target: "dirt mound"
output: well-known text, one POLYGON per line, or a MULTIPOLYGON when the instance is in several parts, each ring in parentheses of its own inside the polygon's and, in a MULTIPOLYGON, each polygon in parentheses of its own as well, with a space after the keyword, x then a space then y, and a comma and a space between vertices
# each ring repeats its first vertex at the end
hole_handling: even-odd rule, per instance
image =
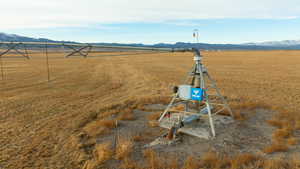
POLYGON ((168 146, 163 145, 161 146, 154 146, 155 149, 160 152, 173 152, 179 155, 184 157, 192 154, 198 156, 208 151, 213 151, 223 153, 262 153, 262 149, 271 142, 271 138, 273 127, 267 124, 266 121, 271 117, 272 113, 271 111, 263 109, 257 109, 254 111, 247 111, 241 112, 245 115, 246 119, 241 121, 236 120, 232 123, 229 123, 223 126, 216 125, 216 132, 217 136, 209 140, 199 138, 182 134, 179 136, 181 141, 176 144, 171 144, 168 146))

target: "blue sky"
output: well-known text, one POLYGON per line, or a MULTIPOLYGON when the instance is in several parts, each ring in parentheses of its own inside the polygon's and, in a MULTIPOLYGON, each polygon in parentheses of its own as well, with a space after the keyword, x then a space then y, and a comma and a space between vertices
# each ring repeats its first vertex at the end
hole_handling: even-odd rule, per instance
POLYGON ((269 0, 188 0, 184 1, 176 0, 167 0, 163 1, 157 0, 78 0, 42 0, 38 1, 32 0, 12 0, 3 2, 0 8, 0 18, 2 22, 0 26, 0 32, 16 34, 33 37, 42 37, 57 40, 67 40, 85 42, 108 42, 131 43, 145 43, 149 44, 158 43, 191 42, 195 42, 192 36, 193 29, 199 29, 200 42, 209 43, 237 43, 288 40, 300 40, 300 0, 275 1, 269 0))
POLYGON ((41 28, 9 29, 2 31, 9 33, 14 33, 34 37, 45 37, 57 40, 70 40, 84 42, 110 42, 133 43, 148 43, 148 44, 164 42, 164 43, 185 42, 195 42, 195 40, 192 36, 192 32, 196 27, 199 31, 199 38, 200 42, 211 43, 234 43, 257 42, 283 40, 296 40, 300 39, 300 19, 207 19, 203 20, 190 20, 174 21, 155 23, 138 22, 134 23, 111 24, 93 25, 86 25, 86 27, 70 27, 48 28, 41 28))

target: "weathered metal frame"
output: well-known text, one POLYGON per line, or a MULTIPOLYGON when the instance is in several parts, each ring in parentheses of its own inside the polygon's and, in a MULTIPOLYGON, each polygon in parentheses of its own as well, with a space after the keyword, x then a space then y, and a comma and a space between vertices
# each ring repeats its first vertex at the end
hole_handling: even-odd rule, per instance
POLYGON ((8 53, 13 50, 15 51, 24 57, 28 59, 30 59, 29 54, 27 50, 27 45, 41 47, 45 46, 45 43, 47 43, 48 48, 50 48, 50 46, 61 46, 66 54, 65 57, 66 58, 77 55, 82 56, 86 58, 91 52, 93 48, 101 48, 119 50, 132 51, 136 51, 136 50, 140 51, 163 52, 188 52, 192 51, 191 48, 163 48, 143 47, 123 46, 95 45, 97 44, 90 45, 92 44, 74 43, 64 43, 46 42, 0 42, 0 46, 1 46, 5 45, 6 50, 0 53, 0 57, 8 53), (17 47, 19 47, 22 46, 25 52, 21 52, 17 47))
MULTIPOLYGON (((66 55, 65 58, 67 58, 71 56, 75 56, 76 54, 80 54, 79 55, 84 57, 85 59, 88 56, 92 49, 92 46, 88 44, 84 46, 77 46, 65 44, 63 44, 64 49, 67 48, 72 50, 72 52, 66 55)), ((65 51, 66 53, 66 50, 65 51)))
MULTIPOLYGON (((147 47, 143 47, 125 46, 119 46, 115 45, 111 46, 107 45, 88 44, 78 43, 62 43, 48 42, 47 45, 50 46, 65 46, 80 47, 89 46, 93 48, 102 48, 111 49, 128 50, 132 50, 147 51, 166 52, 191 52, 194 50, 191 48, 165 48, 147 47)), ((46 42, 0 42, 0 44, 19 44, 21 43, 26 45, 39 46, 44 46, 46 42)))
POLYGON ((12 51, 14 51, 26 58, 30 59, 27 47, 31 47, 44 48, 46 58, 47 74, 47 78, 50 83, 50 69, 48 53, 49 53, 48 49, 51 47, 61 47, 65 54, 66 53, 65 57, 68 58, 72 56, 79 55, 87 58, 91 52, 92 49, 95 48, 108 49, 128 51, 143 51, 149 53, 139 53, 127 54, 105 55, 100 56, 122 56, 127 55, 148 54, 170 52, 190 52, 193 50, 190 48, 162 48, 144 47, 122 46, 112 45, 114 46, 104 45, 76 43, 59 43, 44 41, 46 42, 5 42, 1 41, 0 44, 1 49, 5 49, 0 51, 0 71, 1 79, 4 83, 4 65, 3 56, 7 54, 12 51), (24 52, 20 50, 24 49, 24 52))
POLYGON ((7 54, 11 51, 14 51, 26 58, 29 59, 30 59, 27 49, 26 44, 22 42, 11 42, 9 43, 1 43, 1 45, 4 45, 5 44, 7 48, 6 50, 0 53, 0 57, 2 57, 7 54), (21 52, 19 48, 18 50, 17 47, 23 47, 24 51, 25 52, 21 52))
POLYGON ((165 117, 168 112, 172 111, 174 112, 171 108, 179 104, 184 104, 185 106, 185 111, 176 111, 180 113, 198 114, 200 118, 202 116, 208 117, 211 131, 212 137, 215 137, 216 135, 213 117, 214 116, 225 110, 229 112, 231 117, 233 117, 233 113, 231 109, 228 104, 227 100, 223 97, 219 89, 216 84, 216 82, 212 79, 207 70, 201 62, 202 56, 201 56, 199 51, 195 51, 195 63, 192 69, 189 73, 184 83, 185 85, 190 77, 192 77, 192 85, 197 77, 200 81, 200 88, 204 89, 206 91, 214 89, 216 93, 216 95, 209 95, 207 91, 204 96, 205 98, 204 102, 206 107, 208 111, 208 115, 202 115, 198 113, 190 112, 188 111, 187 102, 186 100, 182 100, 178 97, 179 93, 175 93, 175 94, 170 102, 164 111, 161 115, 158 121, 161 122, 161 120, 165 117), (212 111, 212 105, 222 106, 222 108, 221 109, 216 111, 212 111), (210 99, 210 96, 214 96, 218 97, 221 102, 221 103, 214 101, 210 99), (174 101, 179 100, 179 102, 174 103, 176 102, 174 101))

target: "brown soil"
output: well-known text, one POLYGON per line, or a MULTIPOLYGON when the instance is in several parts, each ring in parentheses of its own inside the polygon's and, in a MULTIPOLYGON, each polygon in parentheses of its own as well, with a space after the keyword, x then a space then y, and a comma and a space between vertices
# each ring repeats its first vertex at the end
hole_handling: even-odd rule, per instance
MULTIPOLYGON (((100 165, 97 160, 96 145, 108 141, 113 144, 117 135, 127 138, 135 136, 134 149, 132 155, 133 161, 143 163, 143 146, 167 131, 156 127, 150 127, 148 121, 149 111, 143 109, 145 104, 161 103, 165 104, 170 98, 172 86, 179 83, 193 64, 192 53, 177 53, 125 56, 82 58, 77 57, 65 59, 61 53, 51 53, 49 61, 50 65, 51 81, 47 83, 47 73, 45 56, 41 53, 31 54, 32 59, 28 60, 20 58, 4 58, 4 79, 0 83, 0 166, 6 169, 29 168, 116 168, 123 160, 110 159, 100 165), (125 109, 129 114, 128 110, 143 110, 142 112, 134 112, 135 120, 120 120, 116 128, 112 124, 102 125, 100 120, 117 120, 125 109), (99 131, 97 126, 93 128, 92 124, 99 124, 99 131)), ((299 87, 300 81, 300 51, 224 51, 222 52, 204 52, 204 61, 210 73, 221 89, 222 94, 226 96, 231 104, 239 105, 244 104, 241 109, 246 114, 250 114, 248 119, 223 129, 217 130, 220 136, 211 142, 184 135, 181 143, 167 147, 153 148, 162 153, 174 153, 186 159, 187 155, 197 155, 208 150, 212 150, 232 154, 240 152, 260 152, 261 148, 271 142, 273 127, 266 125, 263 121, 271 116, 280 124, 290 124, 293 130, 292 138, 299 139, 300 113, 299 115, 300 95, 299 87), (251 111, 257 108, 257 103, 269 105, 271 111, 259 109, 255 112, 251 111), (284 108, 284 114, 276 115, 278 110, 284 108), (245 104, 254 100, 255 104, 245 104), (252 107, 250 112, 247 107, 252 107)), ((289 156, 299 151, 299 144, 291 145, 285 144, 289 146, 287 152, 273 153, 267 157, 280 155, 289 156)))

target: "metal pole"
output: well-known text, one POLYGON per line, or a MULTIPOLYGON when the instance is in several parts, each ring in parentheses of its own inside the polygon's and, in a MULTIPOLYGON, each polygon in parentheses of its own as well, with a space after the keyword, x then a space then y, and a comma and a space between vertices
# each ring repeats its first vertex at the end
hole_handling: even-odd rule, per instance
POLYGON ((0 56, 0 60, 1 74, 1 78, 4 82, 4 74, 3 65, 2 56, 0 56))
POLYGON ((198 29, 194 29, 194 30, 193 34, 195 39, 196 39, 196 43, 199 43, 199 34, 198 29))
MULTIPOLYGON (((210 126, 211 128, 212 136, 214 137, 216 136, 214 123, 213 122, 211 108, 209 98, 207 94, 208 93, 203 94, 205 95, 205 102, 208 113, 210 126)), ((201 56, 196 56, 198 55, 196 52, 195 60, 198 67, 198 71, 200 74, 199 81, 200 79, 201 84, 200 85, 200 89, 201 87, 203 91, 204 90, 206 89, 205 84, 203 69, 203 66, 201 62, 201 56)))
POLYGON ((87 58, 87 57, 91 51, 92 50, 92 46, 88 44, 89 47, 87 53, 86 52, 85 58, 87 58))
POLYGON ((225 107, 229 112, 232 118, 234 118, 234 115, 231 108, 230 108, 228 103, 226 99, 224 98, 219 89, 216 85, 216 83, 210 76, 208 72, 206 72, 206 74, 208 78, 212 83, 213 88, 216 90, 217 94, 221 99, 223 103, 225 106, 225 107))
POLYGON ((29 59, 29 55, 27 49, 26 44, 23 43, 23 45, 27 59, 29 59))
POLYGON ((158 121, 159 122, 163 119, 166 114, 172 106, 176 99, 179 94, 179 92, 177 92, 173 97, 171 101, 165 110, 160 117, 158 121))
POLYGON ((48 84, 50 81, 50 75, 49 62, 48 51, 48 47, 47 43, 49 42, 46 42, 45 44, 45 48, 46 60, 47 70, 48 84))

